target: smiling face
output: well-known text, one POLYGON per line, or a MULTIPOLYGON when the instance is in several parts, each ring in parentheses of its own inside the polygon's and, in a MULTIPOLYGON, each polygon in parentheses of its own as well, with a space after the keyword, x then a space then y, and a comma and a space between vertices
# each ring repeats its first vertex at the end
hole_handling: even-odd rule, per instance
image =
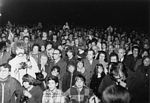
POLYGON ((58 85, 58 83, 57 83, 53 80, 49 80, 48 83, 49 90, 51 91, 55 90, 58 85))

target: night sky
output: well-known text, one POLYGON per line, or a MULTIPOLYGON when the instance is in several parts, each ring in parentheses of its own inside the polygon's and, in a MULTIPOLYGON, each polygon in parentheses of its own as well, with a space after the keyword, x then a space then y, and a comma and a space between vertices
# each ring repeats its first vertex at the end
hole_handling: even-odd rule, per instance
POLYGON ((131 1, 121 0, 116 1, 114 0, 1 0, 2 2, 1 10, 2 14, 1 20, 3 24, 4 23, 8 20, 9 20, 13 23, 20 24, 34 24, 40 21, 44 24, 58 24, 63 25, 67 20, 70 24, 77 25, 84 25, 103 26, 111 25, 124 26, 128 26, 139 27, 144 30, 148 32, 148 28, 149 20, 148 22, 149 14, 149 7, 148 2, 147 2, 143 0, 129 0, 131 1))

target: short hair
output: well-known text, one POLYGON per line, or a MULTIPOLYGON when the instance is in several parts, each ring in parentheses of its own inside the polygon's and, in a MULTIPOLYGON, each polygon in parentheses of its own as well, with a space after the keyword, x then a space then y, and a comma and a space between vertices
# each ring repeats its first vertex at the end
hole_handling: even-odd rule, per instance
POLYGON ((85 83, 86 82, 86 78, 81 74, 77 74, 75 77, 75 83, 79 78, 85 83))
POLYGON ((3 63, 5 64, 1 64, 0 67, 8 68, 9 71, 11 71, 11 65, 7 63, 3 63))
POLYGON ((138 47, 137 45, 132 47, 132 53, 134 49, 138 49, 138 54, 140 51, 139 45, 138 47))
POLYGON ((104 103, 129 103, 130 101, 130 94, 129 93, 126 89, 126 88, 123 87, 118 85, 112 85, 108 87, 103 91, 102 95, 102 99, 104 103))
POLYGON ((29 74, 25 74, 22 79, 24 83, 25 82, 29 82, 30 85, 35 85, 36 81, 37 80, 30 75, 29 74))
POLYGON ((53 66, 53 69, 52 67, 51 72, 56 69, 57 69, 57 70, 60 74, 60 67, 58 66, 53 66))
POLYGON ((36 45, 39 49, 40 52, 40 45, 38 44, 33 44, 32 49, 33 51, 33 49, 36 45))
POLYGON ((50 80, 52 80, 56 82, 54 83, 59 83, 59 80, 57 76, 54 76, 52 75, 48 77, 46 83, 47 85, 50 80))
POLYGON ((109 58, 111 62, 111 57, 112 57, 116 56, 117 62, 119 59, 118 58, 118 54, 114 52, 112 52, 109 57, 109 58))

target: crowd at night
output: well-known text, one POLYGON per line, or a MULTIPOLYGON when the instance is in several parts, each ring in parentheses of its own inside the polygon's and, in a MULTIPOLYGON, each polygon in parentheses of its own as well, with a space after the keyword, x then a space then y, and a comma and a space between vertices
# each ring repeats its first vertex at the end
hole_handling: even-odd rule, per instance
MULTIPOLYGON (((30 19, 19 16, 15 16, 15 12, 5 12, 9 14, 2 14, 0 19, 5 21, 0 21, 1 25, 0 30, 0 99, 1 103, 149 103, 150 63, 150 39, 148 31, 148 24, 145 24, 146 20, 142 22, 136 22, 140 19, 148 18, 146 13, 144 17, 137 17, 137 19, 130 22, 129 18, 134 18, 136 17, 131 15, 124 18, 120 18, 128 14, 133 13, 133 9, 128 13, 119 13, 116 8, 112 10, 106 10, 102 13, 111 11, 107 16, 113 17, 111 19, 102 21, 106 15, 99 16, 92 18, 92 15, 96 16, 97 12, 92 13, 92 10, 100 10, 96 7, 87 13, 83 13, 88 7, 83 7, 85 10, 77 9, 69 6, 70 10, 61 15, 53 13, 47 15, 43 13, 40 13, 44 16, 37 16, 37 11, 41 12, 44 9, 35 11, 36 16, 35 16, 33 11, 29 13, 25 13, 24 15, 32 17, 30 19), (35 21, 34 17, 39 17, 35 21), (10 13, 13 17, 9 18, 10 13), (33 13, 33 16, 29 15, 33 13), (116 9, 117 13, 114 12, 116 9)), ((137 11, 135 11, 135 15, 140 15, 137 11)), ((120 11, 125 12, 122 8, 120 11)), ((137 6, 134 4, 137 8, 142 6, 137 6)), ((94 5, 98 6, 98 4, 91 4, 94 5)), ((108 9, 114 8, 112 6, 108 9)), ((130 6, 127 10, 131 9, 130 6)), ((86 2, 82 2, 82 5, 86 2)), ((61 11, 57 10, 55 12, 61 11)), ((104 8, 104 6, 100 8, 104 8)))

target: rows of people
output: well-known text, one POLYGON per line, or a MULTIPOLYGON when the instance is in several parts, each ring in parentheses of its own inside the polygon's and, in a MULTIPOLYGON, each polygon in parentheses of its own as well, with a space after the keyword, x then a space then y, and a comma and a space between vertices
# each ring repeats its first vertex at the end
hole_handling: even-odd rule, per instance
MULTIPOLYGON (((97 103, 101 101, 106 101, 106 103, 115 103, 113 102, 107 102, 108 96, 110 92, 109 89, 118 89, 125 90, 128 95, 124 100, 128 103, 131 97, 131 103, 148 103, 149 81, 150 66, 149 47, 149 38, 144 34, 140 34, 134 31, 128 33, 124 32, 117 31, 117 28, 109 27, 105 30, 99 29, 75 28, 70 28, 67 23, 63 28, 59 28, 55 30, 43 31, 42 28, 36 27, 33 28, 9 25, 0 29, 1 30, 0 45, 0 71, 1 93, 2 97, 1 99, 2 103, 11 103, 6 100, 10 100, 13 103, 15 103, 13 99, 14 94, 10 93, 21 94, 17 96, 24 102, 31 103, 76 103, 97 103), (5 96, 13 97, 8 99, 5 96), (12 82, 8 84, 8 80, 12 82), (12 77, 15 78, 12 81, 12 77), (9 73, 4 73, 7 71, 9 73), (8 86, 6 90, 4 89, 8 86), (4 69, 8 68, 8 70, 4 69)), ((118 103, 124 103, 123 101, 118 103)))

